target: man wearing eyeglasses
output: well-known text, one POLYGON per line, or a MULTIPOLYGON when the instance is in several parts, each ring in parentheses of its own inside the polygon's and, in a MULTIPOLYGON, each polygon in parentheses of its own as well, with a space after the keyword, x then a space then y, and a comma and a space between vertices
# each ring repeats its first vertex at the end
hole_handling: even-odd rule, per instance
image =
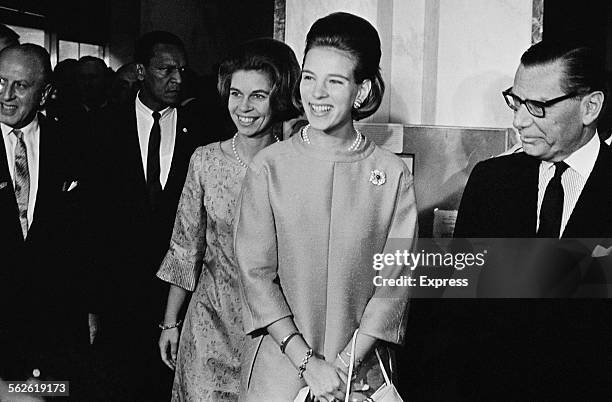
POLYGON ((605 197, 612 175, 610 149, 603 145, 596 134, 597 121, 605 100, 605 78, 602 64, 590 48, 546 43, 542 42, 533 46, 523 54, 512 87, 503 92, 504 99, 514 113, 513 125, 518 131, 524 152, 484 161, 474 168, 464 193, 455 231, 457 237, 603 237, 612 233, 612 215, 606 213, 605 208, 612 200, 605 197), (553 179, 562 183, 561 216, 549 216, 546 208, 550 197, 545 197, 548 184, 553 179))
POLYGON ((98 144, 91 154, 91 174, 88 187, 91 201, 91 224, 93 241, 100 250, 94 258, 106 283, 101 284, 103 303, 97 346, 109 366, 101 368, 110 382, 105 388, 110 393, 101 399, 117 401, 146 401, 169 400, 173 373, 160 362, 157 343, 167 287, 155 276, 169 243, 177 207, 191 155, 195 148, 205 143, 207 132, 204 128, 205 120, 209 130, 214 130, 216 116, 211 116, 194 101, 183 107, 180 103, 187 60, 184 45, 178 37, 168 32, 156 31, 143 35, 137 43, 135 51, 136 72, 142 88, 128 105, 114 105, 100 115, 95 135, 98 144))
MULTIPOLYGON (((548 238, 556 239, 597 238, 603 241, 612 236, 612 150, 600 141, 596 128, 605 98, 604 64, 591 48, 544 42, 540 42, 523 53, 512 87, 501 93, 514 114, 513 125, 519 133, 523 151, 480 162, 472 171, 462 198, 455 229, 455 237, 470 238, 548 238)), ((573 285, 584 278, 585 272, 579 272, 578 264, 567 265, 565 260, 558 260, 553 264, 534 264, 526 274, 545 281, 534 284, 544 288, 561 283, 558 279, 571 278, 570 286, 559 292, 543 293, 543 297, 566 298, 562 299, 471 300, 453 306, 463 311, 457 316, 469 317, 464 324, 473 329, 473 337, 461 344, 468 350, 463 378, 478 381, 478 386, 471 385, 473 394, 493 400, 501 397, 511 399, 572 399, 574 394, 585 400, 609 397, 609 369, 611 329, 609 300, 571 300, 573 285), (538 270, 547 270, 543 277, 538 270)), ((525 273, 526 260, 513 261, 513 274, 525 273)), ((578 256, 577 261, 592 259, 591 250, 578 256)))

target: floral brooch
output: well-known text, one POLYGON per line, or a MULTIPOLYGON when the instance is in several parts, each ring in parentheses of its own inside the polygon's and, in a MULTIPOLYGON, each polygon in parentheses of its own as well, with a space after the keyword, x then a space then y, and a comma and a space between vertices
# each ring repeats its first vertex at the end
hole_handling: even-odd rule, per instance
POLYGON ((369 182, 373 184, 378 186, 383 185, 386 181, 386 176, 385 172, 377 169, 370 171, 370 173, 369 182))

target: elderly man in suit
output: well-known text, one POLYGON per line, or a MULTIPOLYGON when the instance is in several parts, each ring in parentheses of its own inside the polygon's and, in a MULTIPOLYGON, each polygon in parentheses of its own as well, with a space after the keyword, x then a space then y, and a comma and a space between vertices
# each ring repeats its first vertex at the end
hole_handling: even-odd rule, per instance
POLYGON ((612 232, 612 212, 608 206, 612 204, 609 188, 612 178, 612 154, 609 148, 605 147, 596 134, 596 124, 604 102, 605 81, 598 61, 590 48, 553 45, 542 42, 529 49, 523 56, 512 87, 504 92, 504 98, 514 113, 513 125, 519 132, 524 152, 480 162, 473 170, 464 193, 455 231, 456 236, 470 237, 606 237, 612 232))
POLYGON ((38 113, 50 92, 49 78, 51 71, 49 55, 44 48, 31 44, 9 46, 0 53, 0 126, 2 133, 0 144, 0 303, 2 310, 0 321, 0 377, 10 380, 25 380, 29 378, 65 380, 72 381, 73 397, 77 398, 82 377, 85 373, 88 341, 88 268, 81 241, 81 217, 77 195, 78 179, 69 163, 70 152, 62 141, 65 133, 55 122, 38 113))
MULTIPOLYGON (((541 238, 560 239, 612 237, 612 150, 602 142, 596 132, 596 125, 605 100, 604 63, 591 48, 543 41, 530 48, 523 54, 512 87, 502 93, 514 116, 513 125, 519 132, 524 152, 493 158, 478 164, 470 175, 461 203, 455 229, 455 237, 541 238)), ((448 314, 460 317, 458 327, 465 331, 455 335, 456 348, 465 351, 455 356, 459 362, 457 381, 466 396, 488 399, 508 398, 513 399, 565 399, 574 395, 583 400, 612 396, 609 386, 609 369, 611 329, 609 300, 566 299, 540 300, 495 300, 457 301, 448 314)), ((538 278, 538 270, 546 270, 545 281, 567 274, 581 276, 575 265, 568 266, 562 258, 551 264, 530 266, 530 273, 538 278)), ((525 261, 515 261, 512 269, 524 270, 525 261)), ((586 249, 586 254, 579 258, 591 258, 591 251, 586 249)), ((558 294, 554 297, 568 297, 570 293, 558 294)))
POLYGON ((168 247, 178 203, 185 179, 190 158, 195 148, 206 143, 206 129, 213 132, 218 125, 212 123, 217 117, 212 115, 206 122, 207 110, 199 110, 197 102, 191 102, 185 107, 179 106, 183 77, 187 62, 184 46, 179 38, 168 32, 156 31, 143 35, 137 43, 135 53, 137 74, 141 89, 129 105, 111 105, 96 125, 95 139, 98 144, 94 152, 88 190, 93 205, 91 227, 95 228, 94 241, 99 249, 96 255, 96 263, 105 278, 102 295, 105 307, 101 318, 99 346, 110 359, 108 390, 116 391, 107 400, 149 401, 168 400, 173 374, 161 363, 157 343, 167 287, 154 276, 168 247))

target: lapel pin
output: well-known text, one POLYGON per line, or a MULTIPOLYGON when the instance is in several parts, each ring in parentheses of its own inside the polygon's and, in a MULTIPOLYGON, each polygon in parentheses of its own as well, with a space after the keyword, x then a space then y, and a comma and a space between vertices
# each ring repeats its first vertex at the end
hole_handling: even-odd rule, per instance
POLYGON ((373 184, 378 186, 383 185, 386 181, 386 176, 385 172, 377 169, 373 169, 370 173, 369 181, 373 184))
POLYGON ((187 133, 188 131, 186 127, 183 127, 182 129, 183 133, 187 133))

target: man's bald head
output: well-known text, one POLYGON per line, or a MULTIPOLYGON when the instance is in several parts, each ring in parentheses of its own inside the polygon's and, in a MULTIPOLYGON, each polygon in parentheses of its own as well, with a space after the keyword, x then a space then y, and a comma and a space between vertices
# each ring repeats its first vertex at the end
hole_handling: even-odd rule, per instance
POLYGON ((0 122, 14 128, 20 128, 28 124, 34 117, 39 108, 43 105, 50 91, 49 81, 51 70, 49 55, 45 49, 37 45, 31 44, 10 46, 0 52, 0 122))
POLYGON ((52 71, 49 54, 45 48, 35 44, 29 43, 19 44, 7 47, 0 51, 0 58, 6 52, 10 53, 14 52, 21 55, 25 58, 30 60, 33 67, 38 67, 42 75, 43 83, 46 84, 50 82, 51 75, 52 71))

